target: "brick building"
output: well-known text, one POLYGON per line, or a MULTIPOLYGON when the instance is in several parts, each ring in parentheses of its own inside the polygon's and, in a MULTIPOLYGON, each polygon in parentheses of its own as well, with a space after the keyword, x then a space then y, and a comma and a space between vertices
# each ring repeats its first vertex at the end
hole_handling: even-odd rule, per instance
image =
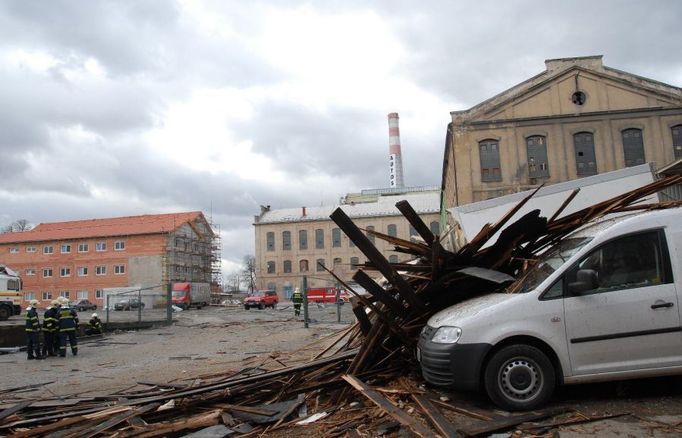
POLYGON ((25 300, 38 299, 43 307, 51 300, 63 295, 72 300, 87 299, 101 306, 103 302, 103 289, 114 287, 132 287, 149 288, 163 293, 168 282, 181 281, 210 282, 215 274, 217 263, 220 259, 213 230, 201 212, 189 212, 74 221, 53 223, 42 223, 29 231, 0 234, 0 263, 10 267, 21 275, 25 300))

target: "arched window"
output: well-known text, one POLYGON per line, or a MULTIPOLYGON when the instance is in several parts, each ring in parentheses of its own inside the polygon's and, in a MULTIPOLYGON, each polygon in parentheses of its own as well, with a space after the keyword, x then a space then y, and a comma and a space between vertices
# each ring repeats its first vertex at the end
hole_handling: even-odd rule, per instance
POLYGON ((309 264, 307 259, 303 259, 299 261, 299 271, 302 272, 308 272, 309 268, 309 264))
POLYGON ((289 231, 283 231, 282 234, 283 246, 283 250, 291 250, 291 232, 289 231))
POLYGON ((398 263, 399 261, 399 259, 397 255, 390 255, 389 258, 389 262, 392 263, 398 263))
POLYGON ((416 228, 414 228, 410 223, 409 228, 409 233, 410 237, 417 236, 418 236, 418 232, 417 232, 416 228))
MULTIPOLYGON (((368 232, 366 234, 368 239, 373 243, 375 243, 375 236, 372 234, 368 232)), ((375 227, 371 225, 370 225, 365 228, 369 231, 374 231, 375 229, 375 227)))
POLYGON ((387 233, 388 235, 393 237, 397 237, 397 226, 394 224, 389 224, 387 227, 387 233))
POLYGON ((581 132, 574 134, 574 144, 577 176, 582 177, 597 174, 597 170, 594 140, 593 134, 589 132, 581 132))
POLYGON ((479 149, 481 173, 481 181, 485 182, 496 181, 502 181, 501 173, 499 143, 497 140, 484 140, 479 143, 479 149))
POLYGON ((322 229, 316 229, 315 232, 315 245, 316 249, 323 249, 324 247, 324 230, 322 229))
POLYGON ((341 230, 338 228, 333 228, 332 231, 332 243, 333 247, 341 247, 341 230))
POLYGON ((531 136, 526 139, 527 147, 528 166, 529 172, 529 178, 545 178, 549 177, 547 149, 546 137, 538 135, 534 136, 531 136))
POLYGON ((274 251, 275 249, 275 233, 273 232, 267 232, 266 237, 266 247, 267 251, 274 251))
POLYGON ((325 268, 325 260, 321 258, 316 260, 316 271, 319 272, 323 272, 325 271, 324 266, 325 268))
POLYGON ((305 230, 299 230, 299 249, 304 250, 306 250, 308 246, 307 243, 307 231, 305 230))
POLYGON ((351 257, 350 260, 351 266, 351 270, 356 270, 358 269, 359 259, 358 257, 351 257))
POLYGON ((631 128, 622 131, 623 150, 624 154, 625 166, 629 167, 645 163, 645 155, 643 142, 642 129, 631 128))
POLYGON ((432 221, 430 224, 430 229, 432 233, 436 236, 440 236, 440 223, 437 221, 432 221))
POLYGON ((675 160, 682 158, 682 124, 671 127, 672 135, 672 139, 674 155, 675 160))
POLYGON ((273 261, 268 261, 267 264, 267 273, 271 274, 276 272, 275 269, 275 262, 273 261))
POLYGON ((342 263, 342 259, 340 258, 334 258, 333 261, 333 268, 331 269, 336 270, 342 263))
POLYGON ((291 273, 292 271, 292 264, 290 260, 284 260, 283 263, 283 272, 286 273, 291 273))

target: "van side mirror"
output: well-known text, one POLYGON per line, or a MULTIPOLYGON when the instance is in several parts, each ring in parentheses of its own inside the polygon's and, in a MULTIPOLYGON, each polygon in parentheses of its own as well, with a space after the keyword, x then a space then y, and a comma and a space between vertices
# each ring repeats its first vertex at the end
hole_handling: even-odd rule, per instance
POLYGON ((579 269, 576 274, 576 282, 570 283, 568 285, 568 291, 570 295, 578 296, 583 295, 588 291, 594 290, 598 288, 598 280, 596 271, 591 269, 579 269))

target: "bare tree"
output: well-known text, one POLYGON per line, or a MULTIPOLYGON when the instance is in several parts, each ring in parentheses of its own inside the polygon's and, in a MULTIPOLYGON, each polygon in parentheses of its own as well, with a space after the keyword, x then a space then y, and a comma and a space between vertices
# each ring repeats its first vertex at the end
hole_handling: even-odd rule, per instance
POLYGON ((241 273, 234 273, 229 276, 227 280, 227 285, 229 289, 233 292, 238 293, 240 292, 240 285, 242 278, 240 274, 241 273))
POLYGON ((4 233, 15 232, 19 232, 28 231, 32 229, 33 227, 28 220, 24 219, 19 219, 5 226, 0 229, 0 234, 4 233))
POLYGON ((249 292, 252 292, 257 289, 255 285, 256 281, 256 263, 254 255, 246 255, 243 259, 243 265, 242 274, 245 278, 248 285, 249 292))

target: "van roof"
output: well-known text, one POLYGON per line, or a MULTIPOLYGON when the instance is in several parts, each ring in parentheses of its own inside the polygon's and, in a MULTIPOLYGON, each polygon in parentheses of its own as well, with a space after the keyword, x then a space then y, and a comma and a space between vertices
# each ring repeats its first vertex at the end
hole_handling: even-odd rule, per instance
POLYGON ((667 209, 639 212, 632 212, 617 214, 612 214, 593 222, 591 222, 572 233, 569 237, 584 237, 595 236, 607 230, 619 232, 622 228, 633 228, 633 232, 637 228, 644 224, 656 222, 664 226, 666 222, 679 222, 682 214, 682 207, 676 207, 667 209))

